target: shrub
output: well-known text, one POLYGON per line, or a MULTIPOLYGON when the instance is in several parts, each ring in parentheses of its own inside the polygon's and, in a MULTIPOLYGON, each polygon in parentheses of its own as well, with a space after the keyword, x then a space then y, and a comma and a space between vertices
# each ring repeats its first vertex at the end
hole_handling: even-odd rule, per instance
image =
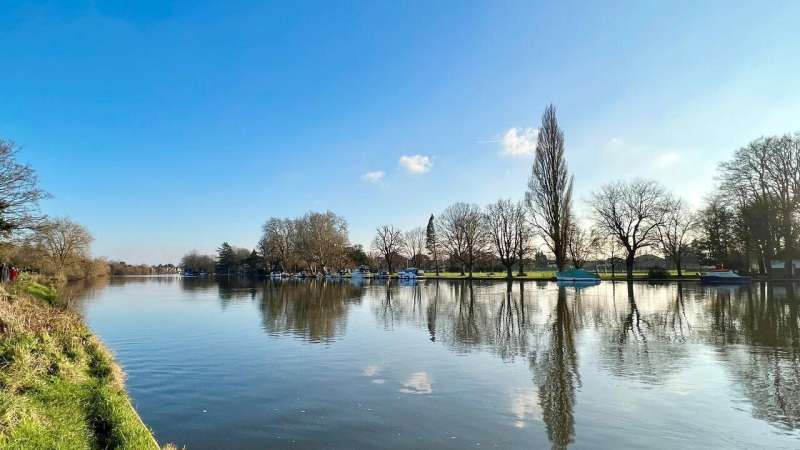
POLYGON ((668 279, 672 276, 666 269, 658 267, 653 267, 648 270, 648 278, 653 279, 668 279))

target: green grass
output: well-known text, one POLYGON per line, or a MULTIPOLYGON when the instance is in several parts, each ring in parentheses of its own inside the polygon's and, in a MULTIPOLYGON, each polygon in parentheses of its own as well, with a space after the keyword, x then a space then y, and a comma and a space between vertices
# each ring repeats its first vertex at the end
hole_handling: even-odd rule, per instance
POLYGON ((58 293, 54 288, 41 284, 35 281, 21 281, 23 289, 29 294, 39 299, 44 300, 52 304, 56 302, 58 298, 58 293))
POLYGON ((55 289, 31 280, 26 280, 11 289, 16 292, 9 294, 0 286, 0 448, 17 450, 40 449, 158 449, 157 443, 130 403, 124 388, 122 373, 109 353, 82 322, 79 316, 68 309, 53 305, 57 296, 55 289))
MULTIPOLYGON (((525 280, 550 280, 554 279, 556 275, 556 271, 526 271, 523 276, 519 276, 516 270, 513 273, 514 279, 525 280)), ((505 271, 498 271, 494 272, 473 272, 473 279, 488 279, 505 280, 507 275, 505 271)), ((440 272, 439 278, 450 279, 465 279, 469 277, 468 273, 462 276, 460 272, 440 272)), ((648 278, 648 271, 635 271, 633 275, 635 279, 641 279, 643 280, 648 278)), ((626 276, 624 270, 617 271, 613 279, 618 280, 624 280, 626 276)), ((696 278, 695 272, 689 271, 684 271, 682 278, 696 278)), ((601 273, 600 276, 602 280, 612 280, 611 273, 601 273)), ((426 271, 426 278, 436 278, 435 271, 426 271)), ((669 270, 671 276, 677 277, 677 271, 669 270)))
MULTIPOLYGON (((522 277, 518 276, 516 269, 513 273, 515 278, 534 279, 550 279, 555 277, 555 271, 526 271, 522 277)), ((497 271, 495 272, 473 272, 473 278, 478 279, 505 279, 508 274, 504 271, 497 271)), ((442 278, 467 278, 469 275, 467 271, 463 277, 460 272, 440 272, 439 277, 442 278)), ((436 276, 435 271, 426 271, 426 277, 431 278, 435 278, 436 276)))

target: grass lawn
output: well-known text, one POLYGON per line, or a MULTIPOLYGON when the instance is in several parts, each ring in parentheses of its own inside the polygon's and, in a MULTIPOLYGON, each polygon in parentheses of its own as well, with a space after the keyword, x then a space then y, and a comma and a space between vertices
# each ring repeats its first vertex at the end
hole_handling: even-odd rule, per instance
POLYGON ((54 289, 29 279, 23 279, 13 285, 0 286, 0 448, 24 450, 33 449, 159 449, 158 444, 131 405, 123 385, 123 375, 110 354, 83 323, 77 313, 60 306, 54 289))
MULTIPOLYGON (((556 271, 526 271, 523 276, 518 276, 516 269, 513 273, 514 279, 531 280, 551 280, 555 279, 556 271)), ((495 272, 473 272, 473 279, 493 279, 502 280, 506 279, 506 272, 501 271, 495 272)), ((462 275, 458 272, 440 272, 439 278, 448 279, 464 279, 468 278, 468 274, 462 275)), ((637 271, 633 274, 635 279, 648 279, 648 271, 637 271)), ((625 280, 625 271, 616 271, 614 279, 621 280, 625 280)), ((687 278, 696 278, 696 274, 693 272, 684 271, 682 279, 687 278)), ((601 273, 600 276, 602 280, 612 280, 612 273, 601 273)), ((426 278, 437 278, 434 271, 426 271, 426 278)), ((669 274, 673 277, 677 277, 677 271, 671 270, 669 274)))

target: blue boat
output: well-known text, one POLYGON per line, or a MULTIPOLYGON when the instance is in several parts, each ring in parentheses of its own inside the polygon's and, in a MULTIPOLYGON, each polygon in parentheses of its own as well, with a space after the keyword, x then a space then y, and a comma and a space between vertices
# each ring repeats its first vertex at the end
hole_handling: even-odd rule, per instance
POLYGON ((599 282, 601 278, 597 274, 581 269, 571 269, 573 270, 562 271, 556 273, 556 277, 557 281, 564 282, 576 282, 580 283, 599 282))
POLYGON ((748 284, 752 282, 750 277, 740 275, 731 270, 719 269, 704 272, 701 276, 701 282, 705 284, 719 284, 723 285, 728 284, 748 284))

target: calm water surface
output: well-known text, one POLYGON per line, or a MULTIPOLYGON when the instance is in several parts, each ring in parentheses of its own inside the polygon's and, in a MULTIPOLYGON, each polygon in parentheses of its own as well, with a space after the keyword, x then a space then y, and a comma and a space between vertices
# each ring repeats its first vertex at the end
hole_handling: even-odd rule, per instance
POLYGON ((597 447, 606 448, 796 448, 800 447, 800 303, 794 286, 706 287, 696 284, 604 284, 580 289, 544 283, 507 283, 423 282, 417 284, 293 282, 237 283, 175 278, 124 278, 88 288, 81 305, 90 325, 116 354, 128 374, 128 386, 139 412, 161 442, 172 442, 193 449, 237 448, 366 449, 597 447))

